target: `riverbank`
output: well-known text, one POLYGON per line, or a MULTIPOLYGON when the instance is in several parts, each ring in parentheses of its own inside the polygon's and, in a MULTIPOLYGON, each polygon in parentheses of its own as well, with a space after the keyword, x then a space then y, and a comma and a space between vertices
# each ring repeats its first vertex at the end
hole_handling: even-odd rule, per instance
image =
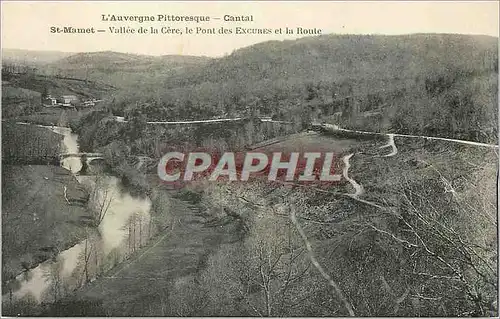
POLYGON ((79 291, 72 299, 64 301, 49 310, 49 316, 57 313, 65 308, 64 315, 82 315, 81 310, 67 305, 77 304, 91 300, 99 300, 99 307, 102 312, 96 315, 119 316, 143 315, 152 316, 159 316, 173 314, 164 307, 168 301, 168 290, 198 273, 202 269, 207 258, 219 245, 237 240, 236 231, 238 220, 222 224, 207 225, 209 218, 196 203, 185 198, 179 198, 180 194, 176 191, 161 191, 158 195, 165 199, 159 213, 169 215, 168 227, 156 236, 149 244, 138 250, 125 261, 79 291))
POLYGON ((77 110, 73 108, 45 107, 40 110, 31 114, 6 117, 3 120, 3 122, 9 122, 13 123, 18 122, 35 124, 37 125, 52 126, 69 127, 70 123, 78 121, 81 117, 95 110, 93 108, 77 110))
MULTIPOLYGON (((31 165, 4 165, 2 169, 2 220, 3 224, 2 239, 2 279, 3 283, 46 260, 53 258, 63 251, 79 242, 85 238, 87 226, 92 219, 91 213, 87 208, 88 193, 68 170, 57 166, 31 165)), ((4 293, 8 291, 4 286, 4 293)))
MULTIPOLYGON (((35 315, 43 311, 44 307, 60 300, 75 290, 84 286, 127 258, 157 233, 158 224, 148 216, 151 204, 148 198, 133 198, 114 176, 102 175, 87 176, 77 175, 79 159, 67 158, 61 162, 63 167, 27 166, 12 166, 12 173, 3 180, 12 194, 3 194, 12 204, 2 211, 9 214, 15 211, 10 222, 4 221, 4 227, 9 227, 13 231, 2 233, 8 239, 3 242, 13 241, 21 246, 29 252, 38 248, 29 245, 42 244, 41 251, 50 250, 51 254, 31 260, 31 255, 22 257, 29 260, 31 266, 24 262, 20 262, 27 267, 25 272, 9 283, 3 298, 3 314, 12 315, 35 315), (29 200, 33 213, 24 207, 15 207, 21 200, 20 195, 29 200), (27 180, 19 187, 10 184, 17 181, 23 182, 23 178, 15 178, 25 175, 27 180), (59 182, 60 189, 52 187, 52 181, 59 182), (31 172, 24 173, 26 167, 33 168, 31 172), (35 236, 28 237, 27 231, 32 231, 35 236), (24 187, 28 195, 17 189, 24 187), (68 183, 67 176, 72 180, 73 184, 68 183), (31 242, 21 241, 20 236, 31 242), (36 189, 27 187, 27 183, 36 189)), ((57 132, 64 135, 64 148, 71 152, 78 152, 77 137, 68 130, 56 128, 57 132)), ((16 259, 15 253, 23 250, 12 245, 13 254, 4 254, 4 260, 14 264, 16 259)))
MULTIPOLYGON (((55 256, 86 237, 85 229, 92 216, 86 206, 88 194, 70 171, 59 166, 59 154, 65 150, 64 136, 46 128, 35 125, 23 125, 5 120, 2 124, 2 208, 3 230, 2 287, 6 288, 5 283, 20 274, 55 256)), ((14 282, 11 287, 14 291, 19 283, 14 282)))

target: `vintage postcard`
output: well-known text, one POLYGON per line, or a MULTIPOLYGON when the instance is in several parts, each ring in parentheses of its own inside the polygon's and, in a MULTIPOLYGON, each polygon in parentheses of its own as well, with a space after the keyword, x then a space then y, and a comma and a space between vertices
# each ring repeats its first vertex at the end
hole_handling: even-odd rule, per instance
POLYGON ((2 1, 1 7, 2 272, 2 316, 223 317, 498 317, 498 94, 499 2, 301 1, 210 2, 2 1))

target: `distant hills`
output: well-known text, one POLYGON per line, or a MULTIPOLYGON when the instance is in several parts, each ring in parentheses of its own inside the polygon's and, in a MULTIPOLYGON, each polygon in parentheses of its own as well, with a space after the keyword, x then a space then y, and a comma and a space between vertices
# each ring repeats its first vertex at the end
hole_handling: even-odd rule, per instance
POLYGON ((133 85, 137 81, 144 81, 146 78, 155 77, 160 74, 168 74, 174 71, 178 71, 185 67, 202 65, 211 59, 206 57, 174 55, 154 56, 132 54, 109 51, 77 53, 72 53, 53 51, 35 51, 11 49, 2 49, 3 63, 13 63, 37 67, 37 72, 46 75, 53 75, 77 78, 91 81, 100 82, 119 87, 128 87, 128 85, 133 85))
POLYGON ((152 56, 131 54, 108 51, 101 52, 79 53, 68 56, 52 63, 53 66, 62 69, 75 69, 88 67, 93 69, 112 70, 139 70, 148 69, 156 67, 175 67, 189 65, 196 65, 200 63, 206 62, 211 59, 206 57, 175 55, 152 56))
POLYGON ((8 62, 13 61, 29 65, 34 64, 40 65, 47 64, 64 69, 76 69, 85 67, 100 68, 110 67, 113 68, 131 68, 154 64, 158 65, 165 64, 181 64, 185 63, 190 64, 207 61, 212 58, 201 56, 170 55, 156 56, 133 54, 110 51, 88 52, 78 53, 72 52, 50 51, 42 51, 2 48, 2 60, 8 62))
MULTIPOLYGON (((165 56, 152 56, 128 54, 109 51, 71 54, 54 53, 43 55, 48 62, 38 67, 43 74, 65 76, 114 85, 110 107, 116 115, 125 115, 140 111, 148 118, 166 120, 248 115, 252 113, 307 122, 312 119, 336 122, 345 126, 415 133, 439 134, 446 137, 466 136, 473 129, 477 141, 479 133, 493 136, 497 129, 498 38, 478 35, 442 34, 414 34, 410 35, 327 35, 280 41, 267 41, 236 50, 232 54, 219 58, 171 55, 165 56)), ((34 53, 19 55, 35 57, 34 53)), ((36 57, 35 61, 43 61, 42 57, 36 57)))
POLYGON ((110 51, 105 51, 101 52, 80 53, 69 56, 56 61, 47 66, 48 70, 53 73, 60 73, 77 77, 90 77, 91 79, 106 80, 112 84, 118 86, 123 84, 120 77, 124 75, 130 76, 136 78, 141 75, 151 76, 157 74, 165 74, 174 70, 178 70, 188 66, 197 66, 206 63, 211 58, 203 57, 175 55, 153 56, 129 54, 110 51), (116 74, 119 77, 112 77, 116 74))
POLYGON ((10 49, 2 48, 2 62, 12 62, 25 64, 30 65, 41 65, 54 62, 69 56, 73 55, 74 53, 63 52, 57 51, 36 51, 16 49, 10 49))
POLYGON ((453 68, 474 69, 486 59, 495 59, 498 53, 498 38, 487 36, 448 34, 413 34, 392 36, 378 35, 328 35, 301 38, 297 40, 269 41, 236 50, 231 54, 221 58, 175 55, 155 56, 141 55, 108 51, 81 53, 72 53, 52 51, 32 51, 9 49, 2 50, 4 60, 37 64, 45 72, 51 74, 60 74, 94 80, 109 80, 111 85, 120 86, 119 79, 115 79, 112 75, 121 72, 136 78, 140 72, 152 76, 163 76, 166 80, 161 84, 170 88, 197 85, 205 82, 214 83, 228 82, 235 83, 276 79, 282 81, 286 79, 301 78, 332 80, 365 80, 385 78, 415 77, 420 74, 453 68))

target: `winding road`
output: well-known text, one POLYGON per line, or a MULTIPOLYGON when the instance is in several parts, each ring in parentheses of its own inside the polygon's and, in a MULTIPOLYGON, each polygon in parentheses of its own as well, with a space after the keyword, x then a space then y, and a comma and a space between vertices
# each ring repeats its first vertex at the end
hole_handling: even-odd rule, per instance
POLYGON ((343 177, 352 185, 355 190, 355 194, 350 194, 351 197, 356 198, 357 198, 364 193, 364 191, 363 187, 354 180, 348 176, 348 171, 350 167, 350 162, 349 162, 354 153, 350 153, 352 154, 347 155, 342 158, 344 164, 343 171, 343 177))
POLYGON ((387 148, 387 147, 391 147, 392 149, 391 153, 383 156, 386 157, 391 157, 397 154, 398 152, 397 148, 395 144, 394 138, 394 134, 388 134, 389 140, 387 144, 380 147, 380 149, 387 148))

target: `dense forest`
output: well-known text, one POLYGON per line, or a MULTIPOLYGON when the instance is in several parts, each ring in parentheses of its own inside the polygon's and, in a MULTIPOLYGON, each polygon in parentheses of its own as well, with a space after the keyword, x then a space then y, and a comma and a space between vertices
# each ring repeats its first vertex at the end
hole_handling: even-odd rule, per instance
POLYGON ((276 119, 297 121, 301 119, 311 121, 318 120, 361 129, 454 137, 495 143, 497 134, 497 99, 498 51, 496 38, 484 36, 418 34, 417 35, 389 36, 333 35, 303 38, 298 40, 265 42, 235 51, 228 56, 192 64, 184 64, 182 68, 170 68, 167 72, 151 71, 151 77, 130 84, 127 79, 112 83, 121 88, 108 101, 108 106, 115 115, 129 115, 139 110, 150 120, 197 119, 254 115, 271 116, 276 119))
MULTIPOLYGON (((83 150, 103 150, 121 171, 126 173, 122 158, 129 154, 158 158, 170 147, 190 149, 217 145, 220 149, 238 150, 264 140, 298 132, 307 128, 310 123, 318 121, 367 131, 392 132, 458 138, 496 144, 498 131, 497 92, 498 73, 496 39, 491 37, 456 35, 421 35, 398 36, 344 36, 334 35, 304 38, 292 41, 266 42, 238 50, 223 58, 191 62, 160 75, 157 69, 148 80, 136 82, 132 88, 128 84, 128 80, 112 82, 118 89, 110 94, 101 111, 83 117, 72 125, 80 137, 80 145, 83 150), (145 125, 147 120, 173 120, 200 119, 245 116, 247 121, 220 125, 213 124, 189 126, 157 126, 145 125), (260 116, 267 116, 290 123, 265 125, 256 119, 260 116), (128 123, 118 123, 112 120, 111 114, 126 116, 128 123)), ((136 68, 137 77, 148 74, 145 61, 135 67, 128 62, 139 59, 138 57, 119 54, 119 59, 107 69, 110 76, 115 77, 125 70, 136 68)), ((109 52, 68 58, 63 61, 82 61, 88 56, 106 58, 109 52)), ((98 59, 92 63, 100 66, 105 65, 98 59)), ((75 62, 72 69, 77 69, 81 64, 75 62)))

